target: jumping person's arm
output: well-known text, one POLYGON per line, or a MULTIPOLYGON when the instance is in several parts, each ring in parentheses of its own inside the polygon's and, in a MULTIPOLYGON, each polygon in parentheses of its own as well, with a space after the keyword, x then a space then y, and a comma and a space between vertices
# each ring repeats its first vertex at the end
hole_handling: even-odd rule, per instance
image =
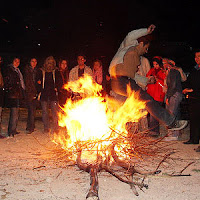
POLYGON ((122 43, 120 47, 122 48, 132 45, 137 45, 137 39, 141 37, 152 33, 154 30, 156 26, 152 24, 153 25, 151 25, 147 28, 145 28, 134 30, 128 33, 128 34, 122 43))

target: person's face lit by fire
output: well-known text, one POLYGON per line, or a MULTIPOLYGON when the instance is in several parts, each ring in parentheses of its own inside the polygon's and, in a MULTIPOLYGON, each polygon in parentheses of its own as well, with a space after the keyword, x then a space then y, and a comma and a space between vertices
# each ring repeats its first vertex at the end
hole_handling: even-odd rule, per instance
POLYGON ((100 69, 101 67, 101 63, 97 61, 95 61, 93 65, 93 68, 95 71, 100 69))
POLYGON ((77 60, 78 64, 81 69, 84 68, 84 67, 86 60, 83 56, 78 56, 77 60))
POLYGON ((62 60, 59 67, 60 67, 60 69, 64 71, 67 67, 67 60, 62 60))
POLYGON ((19 67, 20 63, 20 59, 19 58, 15 58, 13 61, 13 63, 12 63, 14 67, 17 67, 15 68, 19 67))
POLYGON ((34 69, 37 65, 37 59, 33 58, 32 58, 30 62, 31 67, 34 69))
POLYGON ((139 54, 142 55, 148 52, 149 47, 150 45, 150 43, 145 44, 142 42, 140 42, 138 46, 139 46, 139 54))
POLYGON ((150 45, 149 42, 147 45, 146 43, 143 47, 143 54, 147 53, 150 45))
POLYGON ((155 69, 159 69, 160 68, 159 64, 155 61, 153 61, 153 66, 155 69))
POLYGON ((196 52, 195 55, 195 61, 200 68, 200 52, 196 52))

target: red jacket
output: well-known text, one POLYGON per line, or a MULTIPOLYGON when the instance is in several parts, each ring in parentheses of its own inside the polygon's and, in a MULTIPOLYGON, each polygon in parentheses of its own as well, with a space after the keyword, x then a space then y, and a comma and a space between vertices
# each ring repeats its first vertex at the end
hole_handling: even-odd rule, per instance
POLYGON ((161 70, 156 71, 155 68, 151 68, 147 74, 146 76, 148 77, 149 76, 154 76, 156 79, 157 80, 155 84, 148 84, 147 87, 147 93, 154 98, 154 100, 161 102, 163 102, 164 101, 165 93, 163 92, 164 80, 166 77, 165 73, 160 69, 161 70))

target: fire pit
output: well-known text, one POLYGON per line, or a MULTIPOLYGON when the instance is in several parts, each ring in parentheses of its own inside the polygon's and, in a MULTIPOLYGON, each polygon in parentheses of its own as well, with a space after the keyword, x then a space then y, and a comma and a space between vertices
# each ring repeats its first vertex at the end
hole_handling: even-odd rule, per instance
POLYGON ((101 86, 93 82, 89 76, 85 76, 76 82, 71 82, 64 87, 80 94, 81 98, 74 100, 69 99, 66 103, 59 117, 59 125, 66 129, 54 134, 53 142, 54 142, 65 151, 68 158, 74 160, 79 168, 90 174, 90 189, 86 197, 86 198, 99 199, 98 194, 98 172, 105 171, 111 174, 122 182, 129 184, 135 195, 139 195, 136 189, 137 186, 139 189, 148 188, 148 185, 143 182, 146 175, 159 173, 158 167, 154 170, 150 172, 145 172, 138 170, 135 164, 145 157, 149 157, 159 153, 158 146, 154 145, 159 141, 150 139, 147 132, 138 132, 137 125, 139 119, 147 114, 145 110, 145 102, 138 101, 138 94, 132 93, 128 87, 129 97, 124 104, 120 103, 114 100, 103 98, 100 94, 101 86), (112 166, 117 165, 126 174, 123 176, 116 172, 112 166), (142 181, 137 181, 133 178, 135 174, 145 175, 142 181))

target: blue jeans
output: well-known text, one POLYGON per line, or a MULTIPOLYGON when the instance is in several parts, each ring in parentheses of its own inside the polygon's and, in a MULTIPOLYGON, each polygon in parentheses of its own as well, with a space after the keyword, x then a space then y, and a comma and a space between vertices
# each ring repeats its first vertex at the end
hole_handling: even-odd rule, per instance
POLYGON ((182 100, 183 96, 180 92, 176 92, 173 96, 171 96, 169 100, 169 104, 167 105, 166 103, 166 109, 177 118, 178 117, 180 104, 182 100))
POLYGON ((44 130, 48 130, 50 129, 49 114, 49 105, 50 103, 52 118, 52 126, 53 130, 57 130, 58 128, 58 118, 57 114, 58 110, 58 105, 57 101, 41 101, 42 111, 42 118, 44 126, 44 130))
POLYGON ((112 90, 116 93, 123 96, 127 96, 127 85, 130 84, 132 91, 137 92, 139 91, 140 95, 139 94, 139 99, 143 101, 146 101, 146 108, 149 113, 160 122, 165 124, 167 126, 171 125, 174 122, 175 118, 172 114, 171 114, 165 109, 161 106, 160 107, 159 103, 154 100, 147 92, 142 90, 136 83, 134 80, 125 76, 120 76, 116 78, 112 78, 111 87, 112 85, 112 90))
POLYGON ((27 121, 27 125, 26 130, 30 131, 34 131, 35 127, 35 114, 37 103, 38 103, 36 99, 35 99, 31 101, 27 101, 28 116, 27 121))
MULTIPOLYGON (((167 105, 166 103, 166 109, 178 119, 180 114, 179 110, 180 104, 182 100, 183 95, 179 92, 177 92, 172 96, 171 96, 168 103, 170 104, 167 105)), ((180 135, 180 131, 168 131, 168 134, 174 137, 178 137, 180 135)))
POLYGON ((10 110, 10 115, 8 129, 8 136, 13 135, 17 132, 16 130, 18 121, 19 111, 19 107, 11 107, 10 110))

